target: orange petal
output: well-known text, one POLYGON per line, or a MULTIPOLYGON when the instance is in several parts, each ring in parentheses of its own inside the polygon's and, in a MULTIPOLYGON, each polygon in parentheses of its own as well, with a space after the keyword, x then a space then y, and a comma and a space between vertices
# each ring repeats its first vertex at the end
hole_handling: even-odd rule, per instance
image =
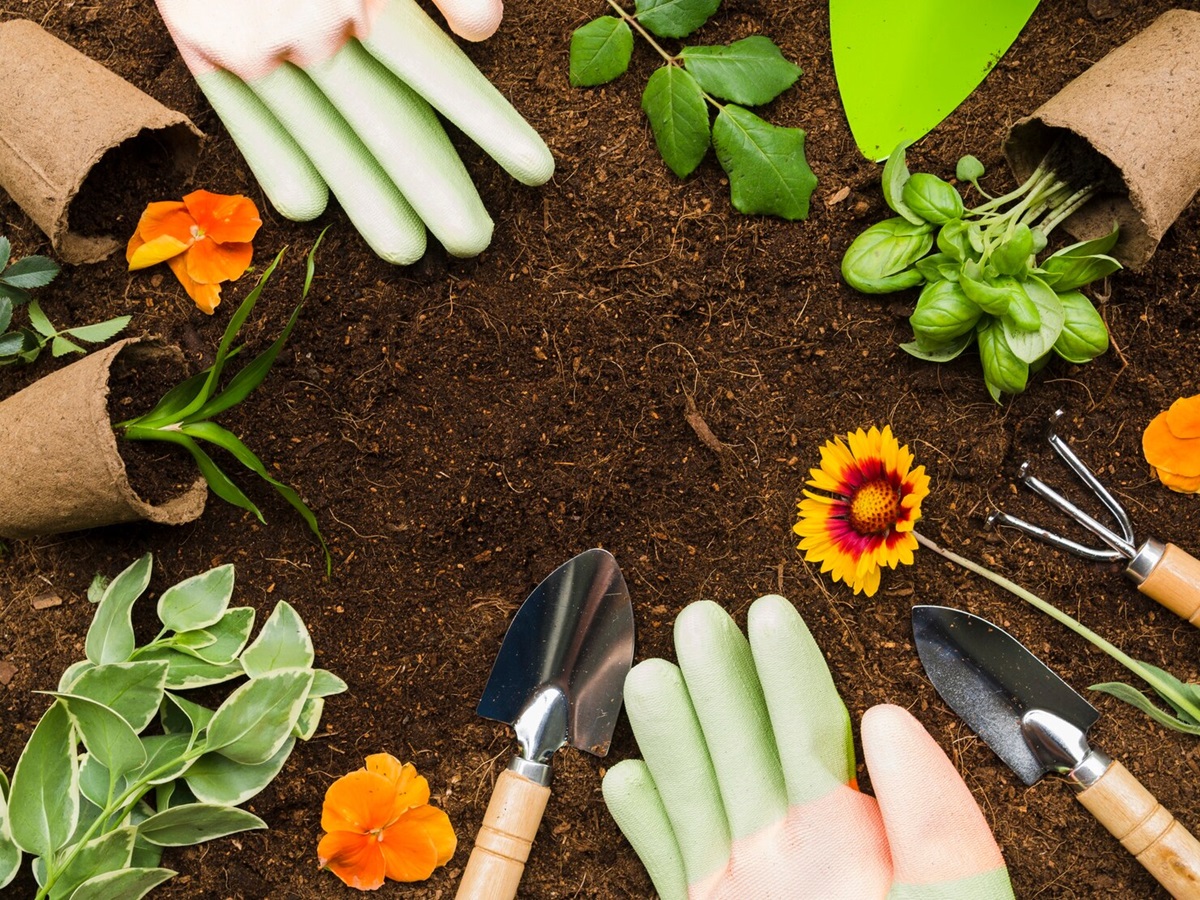
POLYGON ((411 774, 415 774, 415 768, 410 764, 406 766, 389 753, 380 753, 367 756, 365 760, 365 769, 385 777, 394 784, 399 784, 406 768, 412 770, 411 774))
POLYGON ((1187 398, 1180 398, 1173 403, 1166 414, 1167 424, 1171 432, 1178 438, 1189 439, 1200 438, 1200 395, 1187 398))
POLYGON ((323 836, 318 847, 318 856, 321 867, 329 869, 347 885, 362 890, 375 890, 383 884, 386 871, 386 863, 379 843, 374 836, 342 831, 335 831, 323 836))
POLYGON ((321 826, 325 832, 350 831, 364 834, 384 828, 396 817, 393 811, 396 795, 396 788, 389 780, 373 772, 358 770, 340 778, 331 785, 326 794, 323 806, 321 826))
POLYGON ((177 201, 163 201, 149 204, 139 220, 136 230, 144 240, 150 241, 163 235, 169 235, 186 244, 190 244, 193 239, 192 227, 197 223, 188 212, 184 203, 177 201))
POLYGON ((147 241, 143 241, 136 249, 127 248, 127 258, 130 271, 142 269, 168 260, 179 255, 188 249, 188 244, 180 241, 173 236, 164 234, 147 241))
POLYGON ((1164 412, 1155 417, 1147 427, 1143 435, 1143 452, 1146 460, 1153 468, 1164 469, 1175 475, 1192 478, 1200 475, 1200 438, 1182 439, 1174 434, 1168 424, 1167 417, 1168 413, 1164 412))
POLYGON ((193 280, 187 272, 186 256, 182 254, 168 259, 167 263, 191 298, 202 312, 212 315, 220 301, 220 286, 216 284, 200 284, 193 280))
POLYGON ((457 846, 457 839, 448 815, 443 809, 426 805, 409 811, 403 818, 403 822, 409 823, 418 821, 422 823, 426 834, 432 839, 437 855, 437 866, 445 865, 453 856, 457 846))
POLYGON ((135 231, 127 244, 126 253, 127 262, 131 260, 134 254, 141 246, 145 244, 145 241, 135 229, 135 231))
POLYGON ((206 237, 196 241, 187 251, 187 267, 190 277, 197 282, 205 284, 214 284, 239 278, 249 266, 252 256, 252 245, 248 243, 232 244, 218 244, 206 237))
POLYGON ((408 882, 425 880, 431 875, 437 866, 438 853, 432 836, 426 832, 425 824, 418 819, 410 819, 411 812, 384 831, 380 847, 385 863, 385 873, 387 878, 397 881, 408 882))
POLYGON ((1180 476, 1160 468, 1156 469, 1152 468, 1152 472, 1160 481, 1163 485, 1173 491, 1191 494, 1200 493, 1200 476, 1190 477, 1180 476))
POLYGON ((262 223, 257 208, 249 198, 241 195, 222 195, 203 190, 199 190, 186 195, 183 199, 189 211, 205 234, 219 244, 251 242, 262 223))

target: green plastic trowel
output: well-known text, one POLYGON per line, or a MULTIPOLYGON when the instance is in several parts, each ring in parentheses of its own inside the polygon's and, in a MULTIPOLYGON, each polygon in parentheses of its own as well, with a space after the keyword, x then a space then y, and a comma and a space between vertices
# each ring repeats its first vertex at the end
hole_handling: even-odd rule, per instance
POLYGON ((955 109, 978 86, 1012 44, 1038 4, 1038 0, 983 0, 977 3, 960 0, 916 0, 910 3, 893 0, 830 0, 830 28, 835 71, 843 106, 857 145, 866 158, 884 160, 899 143, 911 143, 926 134, 955 109))

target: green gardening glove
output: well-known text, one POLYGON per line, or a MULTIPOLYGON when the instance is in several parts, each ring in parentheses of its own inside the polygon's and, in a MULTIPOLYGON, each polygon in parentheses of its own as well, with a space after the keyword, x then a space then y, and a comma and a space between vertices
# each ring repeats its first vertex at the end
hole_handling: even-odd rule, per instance
POLYGON ((644 759, 620 761, 605 777, 602 790, 609 809, 641 859, 663 900, 806 898, 813 900, 1013 900, 1005 863, 983 815, 951 762, 919 723, 899 706, 877 705, 862 717, 863 746, 876 797, 857 790, 850 720, 818 647, 796 609, 781 596, 764 596, 751 605, 748 622, 749 641, 720 606, 710 602, 693 603, 677 617, 674 634, 679 666, 654 658, 635 666, 625 683, 625 704, 644 759))

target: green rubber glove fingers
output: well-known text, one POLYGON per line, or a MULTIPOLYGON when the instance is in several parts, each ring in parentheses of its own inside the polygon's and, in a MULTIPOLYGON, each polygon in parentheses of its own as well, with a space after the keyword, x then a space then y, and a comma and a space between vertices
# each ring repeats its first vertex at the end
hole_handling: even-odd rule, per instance
POLYGON ((619 762, 605 777, 603 791, 608 808, 638 854, 663 900, 806 898, 861 900, 1012 900, 1004 863, 979 809, 951 763, 912 717, 895 707, 877 707, 864 721, 864 742, 879 800, 857 791, 849 717, 815 641, 792 604, 779 596, 766 596, 751 605, 746 638, 723 609, 707 601, 690 605, 677 618, 674 636, 679 668, 663 660, 648 660, 635 667, 626 682, 626 708, 644 759, 619 762))

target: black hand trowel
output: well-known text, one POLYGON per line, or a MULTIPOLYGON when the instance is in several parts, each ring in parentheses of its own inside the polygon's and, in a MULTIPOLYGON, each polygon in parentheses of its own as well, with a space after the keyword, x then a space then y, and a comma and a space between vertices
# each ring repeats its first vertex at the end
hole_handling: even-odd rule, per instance
POLYGON ((520 749, 497 781, 456 896, 457 900, 510 900, 514 897, 550 793, 550 760, 555 751, 567 744, 598 756, 606 756, 622 702, 623 684, 632 664, 634 649, 633 611, 626 584, 614 557, 604 549, 591 549, 571 559, 543 580, 520 607, 506 634, 477 710, 481 716, 513 725, 520 749))

